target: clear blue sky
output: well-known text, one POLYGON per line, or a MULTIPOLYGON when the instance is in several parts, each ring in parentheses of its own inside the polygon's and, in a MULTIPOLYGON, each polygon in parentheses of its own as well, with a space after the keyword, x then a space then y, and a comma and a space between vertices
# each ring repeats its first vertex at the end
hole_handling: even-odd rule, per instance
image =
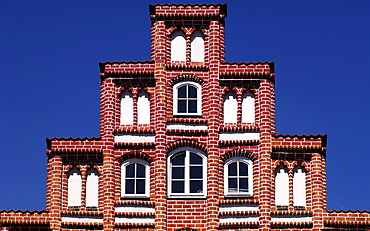
MULTIPOLYGON (((30 0, 7 1, 3 0, 0 9, 0 63, 1 73, 0 94, 1 98, 0 129, 0 209, 27 209, 32 210, 45 208, 46 159, 46 137, 90 137, 99 135, 99 61, 150 60, 150 21, 148 7, 149 3, 166 3, 149 1, 110 1, 86 0, 70 1, 30 0)), ((277 134, 328 134, 327 167, 329 209, 370 209, 370 153, 369 149, 370 55, 370 0, 319 0, 301 1, 291 0, 277 1, 229 0, 228 5, 228 16, 226 20, 226 62, 275 61, 276 71, 277 134)), ((190 1, 182 3, 197 3, 190 1)))

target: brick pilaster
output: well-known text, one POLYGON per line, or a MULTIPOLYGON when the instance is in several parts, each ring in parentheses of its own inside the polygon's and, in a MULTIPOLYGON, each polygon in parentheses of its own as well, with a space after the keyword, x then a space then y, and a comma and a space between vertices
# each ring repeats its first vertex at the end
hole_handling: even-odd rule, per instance
POLYGON ((271 103, 272 97, 271 92, 273 88, 273 84, 267 80, 261 80, 259 92, 260 130, 259 162, 260 172, 259 199, 259 210, 260 214, 259 221, 260 222, 259 229, 262 230, 271 230, 271 188, 272 184, 271 173, 272 175, 271 161, 272 139, 271 134, 272 130, 271 121, 271 103))
POLYGON ((322 166, 322 158, 320 154, 316 153, 315 152, 312 156, 311 164, 312 164, 311 176, 312 176, 312 199, 313 221, 313 226, 312 230, 315 231, 321 230, 324 227, 323 222, 324 203, 323 192, 323 180, 322 171, 325 170, 322 166))
POLYGON ((159 21, 154 25, 155 29, 156 54, 155 59, 155 71, 154 75, 157 80, 155 90, 155 124, 156 130, 155 141, 156 145, 154 169, 155 173, 155 200, 156 204, 155 223, 155 230, 166 230, 167 222, 167 184, 166 165, 167 161, 166 136, 166 114, 167 110, 166 101, 166 89, 165 60, 165 45, 166 40, 165 35, 165 24, 163 21, 159 21))
POLYGON ((207 230, 218 230, 219 223, 218 212, 218 203, 219 197, 218 193, 219 189, 218 181, 219 175, 219 149, 218 144, 219 136, 220 114, 220 101, 219 78, 219 66, 220 62, 219 60, 220 52, 219 50, 220 46, 219 35, 220 37, 219 24, 217 21, 211 21, 209 35, 210 47, 209 60, 210 64, 209 69, 209 96, 207 105, 209 114, 208 115, 208 175, 207 173, 208 181, 207 183, 208 187, 208 219, 207 230))
POLYGON ((50 225, 50 229, 54 231, 58 231, 61 230, 61 222, 62 190, 62 186, 61 182, 62 176, 62 161, 61 156, 53 156, 53 157, 49 159, 48 163, 51 167, 50 168, 50 173, 51 177, 50 182, 50 186, 52 190, 50 190, 50 208, 49 213, 50 225))

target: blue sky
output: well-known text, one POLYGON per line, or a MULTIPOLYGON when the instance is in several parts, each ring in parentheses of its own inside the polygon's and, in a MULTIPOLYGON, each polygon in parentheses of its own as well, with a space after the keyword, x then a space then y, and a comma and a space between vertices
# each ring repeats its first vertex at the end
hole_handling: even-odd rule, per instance
MULTIPOLYGON (((46 158, 46 137, 90 137, 99 135, 99 61, 150 60, 150 23, 148 5, 165 1, 113 1, 84 0, 49 1, 45 0, 31 1, 1 1, 0 14, 0 61, 1 75, 0 94, 1 98, 0 129, 0 209, 40 210, 45 208, 46 158)), ((276 81, 276 102, 277 134, 328 134, 327 165, 328 209, 370 209, 370 172, 367 168, 370 163, 369 139, 370 63, 370 1, 365 0, 255 1, 229 1, 228 2, 228 16, 226 20, 226 61, 248 62, 253 61, 275 61, 276 81)), ((190 1, 182 3, 197 3, 190 1)))

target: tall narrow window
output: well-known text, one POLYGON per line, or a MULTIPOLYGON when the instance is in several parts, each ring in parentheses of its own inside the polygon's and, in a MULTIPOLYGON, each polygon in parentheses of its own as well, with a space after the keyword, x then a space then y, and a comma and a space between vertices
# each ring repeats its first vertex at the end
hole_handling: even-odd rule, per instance
POLYGON ((149 164, 143 160, 137 159, 130 159, 122 163, 121 172, 121 197, 149 197, 149 164))
POLYGON ((242 96, 242 123, 254 123, 255 121, 255 98, 254 94, 250 91, 246 91, 242 96))
POLYGON ((204 154, 195 149, 187 147, 189 148, 181 148, 176 151, 170 155, 169 160, 169 167, 168 171, 169 181, 168 179, 169 187, 169 196, 182 195, 195 195, 204 196, 206 191, 206 168, 205 166, 206 162, 206 158, 204 154))
POLYGON ((204 62, 204 36, 202 32, 198 30, 196 30, 191 36, 191 61, 194 62, 204 62))
POLYGON ((247 195, 245 196, 253 195, 253 192, 252 161, 246 158, 242 157, 235 157, 230 159, 225 162, 224 173, 224 184, 225 188, 224 191, 225 195, 231 196, 236 195, 247 195))
POLYGON ((171 34, 171 61, 186 61, 186 38, 184 32, 180 31, 182 30, 178 30, 171 34))
POLYGON ((138 124, 150 124, 150 101, 149 94, 143 90, 138 93, 137 112, 138 110, 138 124))
POLYGON ((99 174, 96 168, 89 168, 86 173, 87 173, 86 184, 86 207, 98 207, 98 199, 99 191, 98 193, 99 187, 98 188, 99 183, 99 174))
POLYGON ((287 169, 283 165, 279 165, 276 170, 275 187, 275 204, 281 206, 288 206, 289 204, 289 178, 287 169))
POLYGON ((77 207, 81 206, 81 185, 82 183, 80 170, 75 167, 68 172, 68 206, 71 207, 77 207))
POLYGON ((121 95, 121 110, 120 112, 121 116, 120 120, 120 124, 124 125, 128 125, 133 124, 133 98, 131 92, 130 92, 127 90, 125 90, 121 95))
POLYGON ((231 91, 228 91, 224 96, 224 123, 237 123, 237 108, 238 106, 236 94, 231 91))
POLYGON ((293 177, 293 206, 306 206, 306 174, 305 170, 302 166, 298 165, 294 170, 293 177))
POLYGON ((190 82, 181 82, 179 83, 174 85, 173 89, 174 93, 174 115, 201 115, 201 88, 199 84, 198 83, 190 82))

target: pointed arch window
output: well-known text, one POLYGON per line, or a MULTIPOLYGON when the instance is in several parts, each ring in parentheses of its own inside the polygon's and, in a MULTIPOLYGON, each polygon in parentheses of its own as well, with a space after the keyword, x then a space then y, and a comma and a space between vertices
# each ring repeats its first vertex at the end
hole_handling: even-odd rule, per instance
POLYGON ((293 206, 302 207, 300 206, 305 207, 306 205, 306 172, 303 166, 299 165, 294 168, 293 177, 293 206))
POLYGON ((184 32, 180 30, 177 30, 173 32, 171 36, 171 61, 186 61, 186 38, 184 32))
POLYGON ((275 181, 275 204, 278 206, 288 206, 289 204, 289 177, 287 168, 283 165, 279 165, 276 169, 275 174, 276 174, 275 181))
POLYGON ((148 93, 146 91, 142 90, 138 93, 137 110, 138 114, 136 115, 138 116, 137 118, 138 124, 150 124, 150 97, 148 93))
POLYGON ((237 96, 234 92, 230 91, 228 91, 224 96, 224 123, 237 123, 237 109, 238 107, 237 96))
POLYGON ((93 168, 89 168, 86 173, 87 176, 86 181, 86 207, 89 208, 94 207, 98 207, 99 183, 99 174, 97 169, 93 168))
POLYGON ((133 97, 131 92, 126 89, 126 90, 122 92, 121 97, 121 103, 120 120, 120 124, 123 125, 132 125, 133 123, 133 111, 134 113, 133 106, 133 97))
POLYGON ((254 123, 255 121, 255 98, 254 94, 250 91, 249 90, 242 94, 242 123, 254 123))
POLYGON ((194 31, 190 38, 191 42, 191 61, 194 62, 204 62, 204 36, 202 32, 198 30, 194 31))
POLYGON ((69 170, 67 174, 68 176, 68 207, 80 207, 81 205, 81 200, 82 182, 81 173, 79 169, 75 167, 73 167, 73 168, 69 170))

